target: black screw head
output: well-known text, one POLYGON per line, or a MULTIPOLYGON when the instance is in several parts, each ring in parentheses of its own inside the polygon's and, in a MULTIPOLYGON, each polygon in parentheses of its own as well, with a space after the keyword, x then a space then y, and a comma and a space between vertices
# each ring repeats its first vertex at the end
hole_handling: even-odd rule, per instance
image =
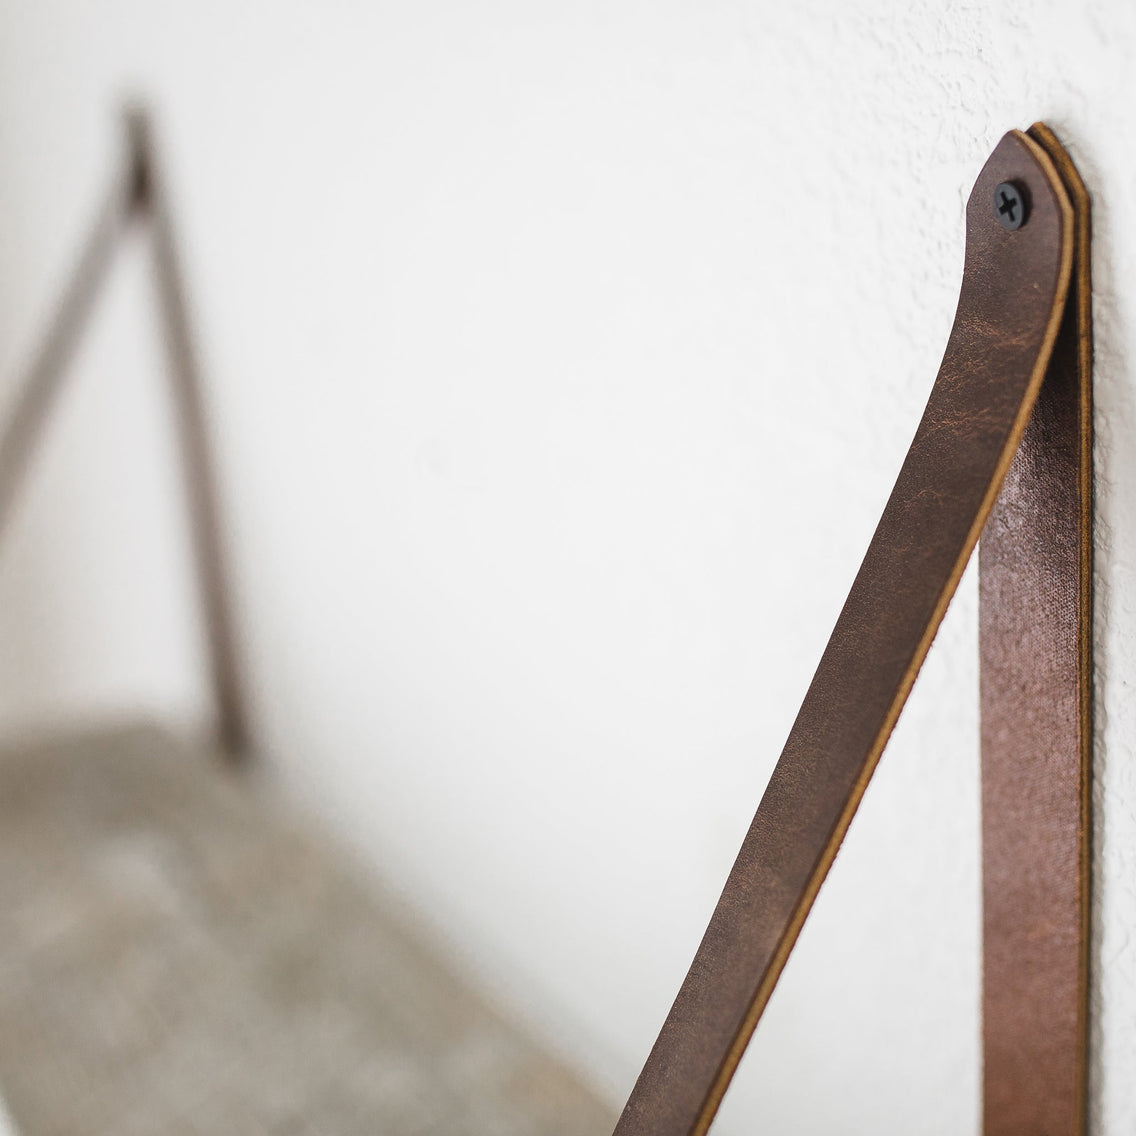
POLYGON ((1011 182, 1003 182, 997 186, 994 192, 994 212, 1003 227, 1008 230, 1017 230, 1024 225, 1028 217, 1028 202, 1023 188, 1011 182))

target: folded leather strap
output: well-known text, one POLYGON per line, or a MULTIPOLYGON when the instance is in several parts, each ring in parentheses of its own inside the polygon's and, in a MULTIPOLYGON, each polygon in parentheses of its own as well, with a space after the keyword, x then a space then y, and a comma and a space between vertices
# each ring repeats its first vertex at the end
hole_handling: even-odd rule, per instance
MULTIPOLYGON (((968 203, 965 265, 957 313, 939 373, 898 479, 698 951, 615 1130, 617 1136, 687 1136, 706 1132, 847 829, 1012 462, 1013 468, 982 561, 982 674, 987 963, 985 1015, 987 1134, 1078 1134, 1083 1118, 1087 829, 1085 777, 1089 739, 1088 571, 1089 417, 1087 390, 1087 227, 1082 235, 1075 302, 1065 320, 1074 256, 1074 209, 1049 150, 1069 177, 1072 166, 1047 131, 1037 126, 1034 139, 1015 130, 1003 138, 982 170, 968 203), (1008 230, 995 212, 995 190, 1009 181, 1029 204, 1026 223, 1008 230), (1033 425, 1030 418, 1052 355, 1055 365, 1033 425)), ((1078 218, 1088 222, 1081 190, 1078 218)))
POLYGON ((0 544, 38 444, 68 379, 68 369, 130 224, 145 220, 151 229, 156 285, 170 369, 171 391, 183 465, 198 580, 217 715, 216 732, 219 753, 232 762, 247 756, 252 745, 237 647, 214 464, 211 457, 207 416, 170 208, 148 116, 141 108, 129 108, 125 115, 127 142, 124 167, 114 173, 112 184, 71 277, 18 391, 10 417, 0 424, 0 544))

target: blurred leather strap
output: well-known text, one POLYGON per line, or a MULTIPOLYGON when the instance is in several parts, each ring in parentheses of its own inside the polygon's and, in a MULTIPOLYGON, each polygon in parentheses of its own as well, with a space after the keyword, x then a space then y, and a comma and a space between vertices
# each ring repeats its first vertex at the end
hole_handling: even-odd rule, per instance
POLYGON ((1089 911, 1092 660, 1092 366, 1089 199, 1072 162, 1049 130, 1039 123, 1028 133, 1049 153, 1075 210, 1072 286, 1044 384, 979 546, 984 924, 984 1132, 989 1136, 1080 1136, 1085 1127, 1089 911))
POLYGON ((249 756, 251 748, 249 720, 237 642, 230 576, 206 406, 170 206, 148 115, 140 106, 126 109, 126 159, 113 176, 110 192, 102 205, 70 279, 17 391, 8 419, 0 424, 0 544, 48 422, 65 388, 69 368, 130 225, 144 220, 151 229, 153 261, 190 517, 192 541, 216 708, 216 738, 220 755, 234 763, 249 756))
MULTIPOLYGON (((1015 130, 1001 140, 980 174, 967 205, 965 262, 957 313, 937 379, 889 500, 697 953, 614 1132, 619 1136, 689 1136, 706 1132, 842 840, 1022 441, 1052 356, 1057 402, 1070 401, 1068 366, 1083 367, 1061 338, 1074 260, 1076 214, 1051 152, 1069 176, 1070 165, 1048 132, 1037 126, 1033 138, 1015 130), (1029 201, 1028 220, 1017 230, 1004 229, 994 209, 995 188, 1006 181, 1017 185, 1029 201)), ((986 781, 984 827, 995 848, 987 881, 987 1044, 998 1038, 999 1054, 986 1068, 987 1117, 988 1133, 1076 1134, 1084 1110, 1085 763, 1088 741, 1087 560, 1087 482, 1084 402, 1077 401, 1078 441, 1050 466, 1048 428, 1036 430, 1015 469, 1015 502, 998 514, 1011 538, 983 581, 984 605, 1015 604, 1014 614, 983 614, 983 706, 985 763, 1013 762, 986 781), (1050 808, 1050 790, 1034 792, 1056 764, 1072 798, 1050 808), (1075 988, 1074 1026, 1045 1041, 1052 1015, 1067 1016, 1075 988), (1045 1123, 1034 1124, 1035 1104, 1018 1099, 1046 1083, 1045 1123), (1045 542, 1016 530, 1019 512, 1047 530, 1045 542), (1000 984, 1021 967, 1038 969, 1029 979, 1015 973, 1012 993, 1002 998, 1000 984), (1046 506, 1052 479, 1077 487, 1046 506), (1019 559, 1037 556, 1026 580, 1011 579, 1019 559), (1078 902, 1051 911, 1049 897, 1071 891, 1078 902), (1054 630, 1036 634, 1030 621, 1041 608, 1054 630), (1050 937, 1053 945, 1017 956, 1021 944, 1050 937), (1029 670, 1056 642, 1039 678, 1029 670), (1022 1014, 1018 997, 1038 998, 1037 1006, 1022 1014), (1012 1050, 1029 1035, 1030 1047, 1021 1061, 1012 1050), (1056 508, 1075 510, 1057 525, 1051 514, 1056 508), (1015 736, 1024 714, 1028 737, 1015 736)), ((1087 279, 1079 276, 1074 298, 1087 304, 1087 279)))

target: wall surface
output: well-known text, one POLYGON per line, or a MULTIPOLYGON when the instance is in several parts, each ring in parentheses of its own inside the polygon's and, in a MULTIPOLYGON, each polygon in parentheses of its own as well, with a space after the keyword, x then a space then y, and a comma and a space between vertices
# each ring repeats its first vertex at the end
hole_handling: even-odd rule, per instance
MULTIPOLYGON (((1071 149, 1096 198, 1098 731, 1092 1132, 1121 1136, 1136 1122, 1136 382, 1130 369, 1136 313, 1136 9, 1124 3, 797 2, 414 3, 0 0, 0 414, 119 156, 115 107, 135 91, 152 99, 179 215, 229 519, 256 722, 265 760, 423 913, 455 959, 620 1099, 627 1093, 695 948, 891 485, 938 364, 958 292, 965 196, 1002 132, 1044 118, 1071 149)), ((979 1119, 979 915, 975 588, 968 575, 725 1106, 721 1132, 973 1134, 979 1119)), ((145 712, 192 724, 207 710, 147 263, 135 241, 120 261, 0 563, 0 727, 6 735, 89 715, 145 712)))

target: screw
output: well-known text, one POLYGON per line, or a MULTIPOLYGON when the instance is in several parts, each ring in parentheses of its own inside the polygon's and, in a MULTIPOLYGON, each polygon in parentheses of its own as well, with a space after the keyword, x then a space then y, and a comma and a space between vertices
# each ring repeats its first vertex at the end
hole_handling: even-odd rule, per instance
POLYGON ((996 187, 994 194, 995 215, 1006 230, 1017 230, 1025 224, 1028 214, 1028 206, 1023 189, 1011 182, 1003 182, 996 187))

